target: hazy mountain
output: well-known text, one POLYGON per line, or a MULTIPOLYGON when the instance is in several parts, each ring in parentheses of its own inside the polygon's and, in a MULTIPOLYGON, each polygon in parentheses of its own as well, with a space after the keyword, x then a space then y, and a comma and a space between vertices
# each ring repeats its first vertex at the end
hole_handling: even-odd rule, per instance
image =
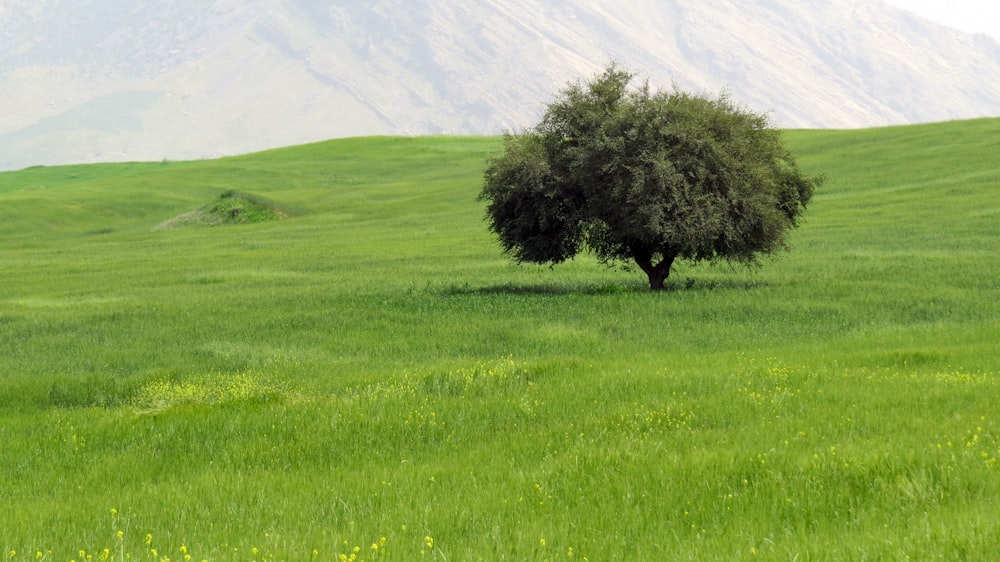
POLYGON ((493 133, 533 125, 544 105, 568 81, 592 75, 613 58, 642 73, 653 85, 716 92, 724 88, 753 109, 771 112, 777 124, 788 127, 858 127, 1000 114, 1000 45, 985 35, 970 35, 939 26, 875 0, 629 0, 327 0, 4 0, 0 10, 0 169, 65 162, 176 159, 238 153, 335 137, 372 134, 493 133))

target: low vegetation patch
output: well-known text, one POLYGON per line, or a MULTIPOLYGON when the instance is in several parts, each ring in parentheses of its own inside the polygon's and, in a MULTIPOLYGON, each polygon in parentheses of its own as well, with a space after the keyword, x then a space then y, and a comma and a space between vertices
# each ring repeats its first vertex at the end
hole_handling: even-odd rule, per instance
POLYGON ((280 220, 288 217, 289 213, 272 202, 258 196, 231 190, 224 192, 214 201, 199 208, 172 218, 156 226, 155 231, 195 226, 213 226, 256 223, 280 220))
POLYGON ((178 380, 159 380, 150 382, 138 389, 131 405, 141 414, 156 414, 175 407, 188 406, 204 406, 220 404, 249 403, 262 403, 280 398, 284 394, 280 384, 269 381, 260 373, 250 372, 243 372, 234 374, 220 374, 198 377, 191 377, 178 380))

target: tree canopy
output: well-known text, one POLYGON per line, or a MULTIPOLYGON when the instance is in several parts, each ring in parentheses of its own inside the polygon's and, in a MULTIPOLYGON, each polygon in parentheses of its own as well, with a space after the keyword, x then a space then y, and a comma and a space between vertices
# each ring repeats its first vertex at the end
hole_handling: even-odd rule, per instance
POLYGON ((714 99, 681 91, 652 91, 647 81, 638 87, 629 87, 636 74, 612 64, 589 82, 570 84, 548 105, 540 124, 521 133, 505 135, 502 153, 488 161, 479 199, 488 202, 486 216, 489 227, 498 237, 503 249, 517 262, 558 264, 588 248, 606 265, 635 263, 648 275, 651 289, 662 289, 675 260, 720 260, 747 265, 759 263, 760 257, 787 248, 787 234, 798 222, 821 178, 805 176, 766 116, 737 106, 725 93, 714 99))

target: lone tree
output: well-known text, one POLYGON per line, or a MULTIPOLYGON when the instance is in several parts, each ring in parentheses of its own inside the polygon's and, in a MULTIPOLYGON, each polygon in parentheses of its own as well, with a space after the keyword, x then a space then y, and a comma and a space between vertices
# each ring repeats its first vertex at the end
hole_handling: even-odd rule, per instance
POLYGON ((724 93, 716 100, 679 91, 652 92, 647 82, 637 88, 628 88, 636 74, 612 64, 588 83, 569 85, 547 108, 541 123, 523 133, 505 135, 502 153, 488 162, 479 199, 487 202, 487 221, 506 252, 519 262, 559 264, 588 247, 604 265, 636 263, 648 276, 650 289, 661 290, 676 259, 719 261, 750 265, 759 263, 760 257, 787 248, 786 235, 797 223, 822 178, 804 176, 766 116, 737 107, 724 93))

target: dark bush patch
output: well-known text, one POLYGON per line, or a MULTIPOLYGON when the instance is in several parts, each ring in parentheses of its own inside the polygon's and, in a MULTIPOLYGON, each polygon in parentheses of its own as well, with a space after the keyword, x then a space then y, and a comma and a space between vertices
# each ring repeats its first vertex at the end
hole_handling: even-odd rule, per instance
POLYGON ((231 224, 247 224, 280 220, 288 217, 289 213, 272 202, 259 196, 240 192, 233 190, 229 190, 224 192, 214 201, 196 210, 176 216, 158 225, 153 230, 164 230, 192 226, 215 226, 231 224))

